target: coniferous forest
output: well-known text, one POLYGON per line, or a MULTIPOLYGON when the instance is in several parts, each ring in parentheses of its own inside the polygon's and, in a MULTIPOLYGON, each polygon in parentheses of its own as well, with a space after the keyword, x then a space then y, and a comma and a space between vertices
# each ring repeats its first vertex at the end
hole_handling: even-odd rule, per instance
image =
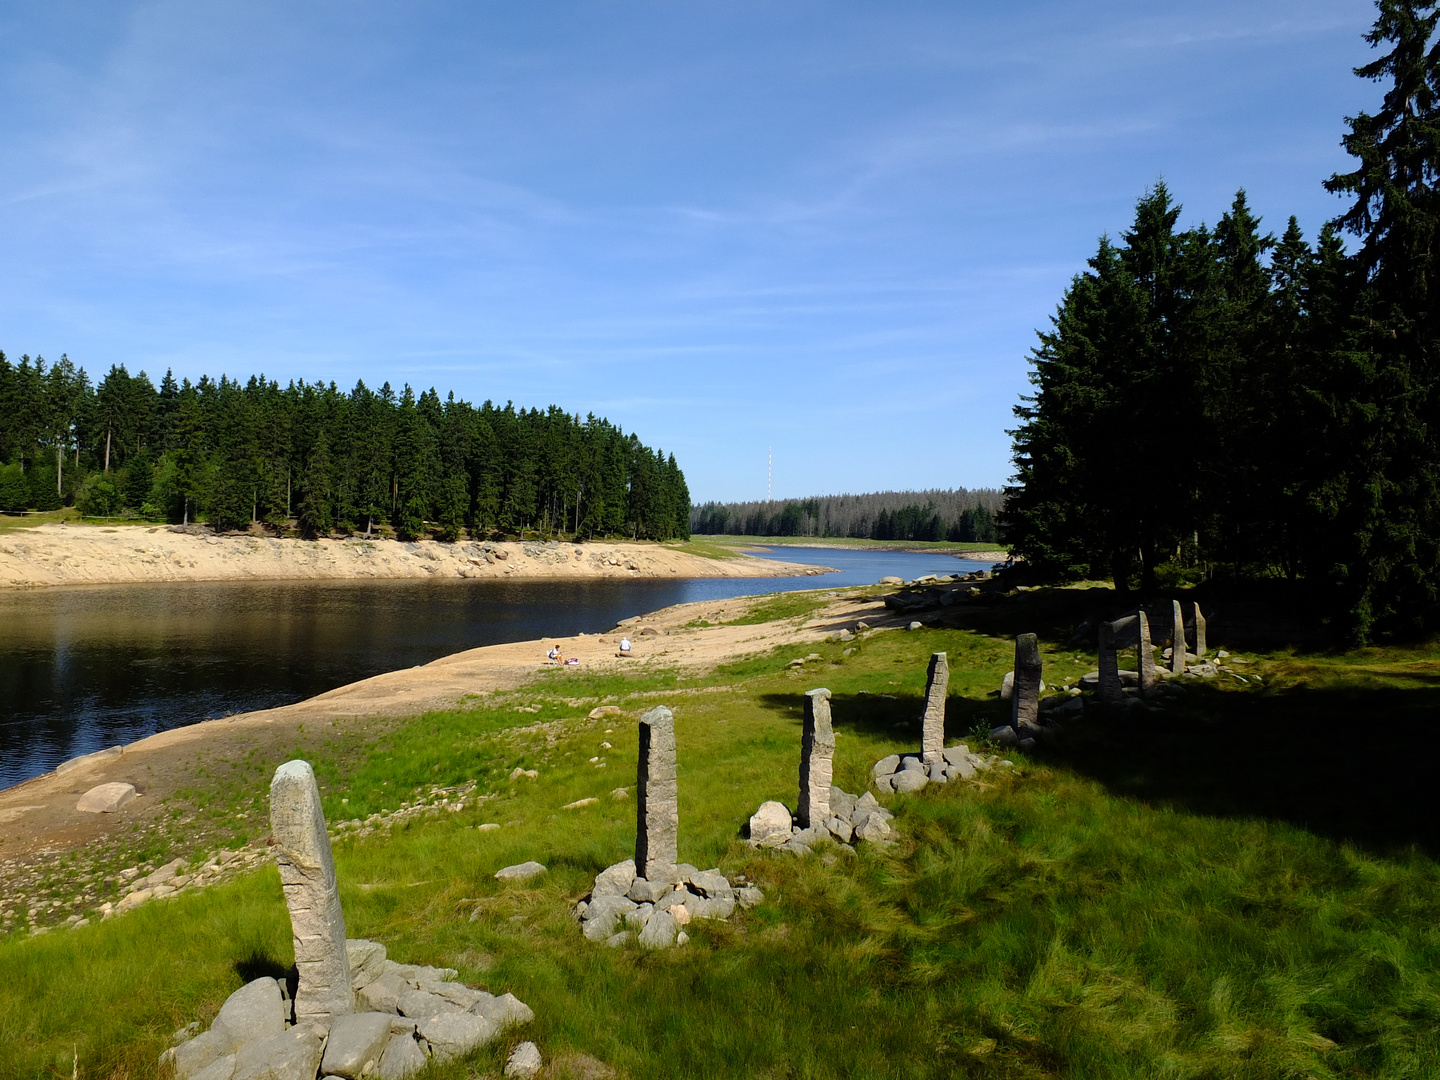
POLYGON ((1440 52, 1435 5, 1384 0, 1368 41, 1383 54, 1355 74, 1383 83, 1382 108, 1347 119, 1342 142, 1355 167, 1324 182, 1341 200, 1342 212, 1310 240, 1293 217, 1278 235, 1265 230, 1241 191, 1214 227, 1179 228, 1181 209, 1162 182, 1141 197, 1128 230, 1100 242, 1087 270, 1073 279, 1032 357, 1034 394, 1023 399, 1012 436, 1016 477, 1000 517, 1004 537, 1041 578, 1112 577, 1121 591, 1175 580, 1272 581, 1352 640, 1435 629, 1440 585, 1440 155, 1440 52))
POLYGON ((995 514, 1000 508, 1003 493, 994 489, 960 490, 895 491, 819 496, 801 499, 722 503, 710 501, 691 510, 690 531, 696 534, 839 537, 908 541, 996 542, 995 514))
POLYGON ((56 509, 69 503, 94 516, 133 516, 181 523, 203 520, 219 530, 241 529, 259 523, 311 537, 390 526, 402 538, 458 539, 462 531, 613 536, 661 540, 688 537, 689 492, 677 461, 593 414, 583 419, 554 406, 545 411, 470 404, 428 389, 417 398, 408 385, 397 395, 387 383, 376 392, 359 383, 348 393, 321 383, 280 385, 263 377, 176 382, 168 371, 158 389, 146 375, 115 366, 96 386, 66 358, 52 364, 25 356, 15 363, 0 357, 0 510, 56 509))

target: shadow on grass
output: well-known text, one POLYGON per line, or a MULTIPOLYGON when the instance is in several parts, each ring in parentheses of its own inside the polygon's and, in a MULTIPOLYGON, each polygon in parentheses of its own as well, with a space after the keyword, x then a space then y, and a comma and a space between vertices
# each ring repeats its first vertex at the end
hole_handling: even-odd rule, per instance
POLYGON ((291 1001, 293 1001, 298 983, 298 969, 293 965, 286 966, 269 955, 253 952, 246 957, 235 962, 232 968, 245 984, 260 978, 270 977, 287 985, 291 1001))
POLYGON ((1292 687, 1257 693, 1223 693, 1211 687, 1193 687, 1186 700, 1157 715, 1136 710, 1095 719, 1095 713, 1071 727, 1064 746, 1043 756, 1102 782, 1113 793, 1198 814, 1275 819, 1382 854, 1416 847, 1432 857, 1440 856, 1440 793, 1434 778, 1440 756, 1440 690, 1427 675, 1421 687, 1292 687))
MULTIPOLYGON (((923 696, 915 693, 878 694, 834 694, 830 700, 833 728, 841 733, 847 731, 888 738, 911 738, 918 750, 922 734, 923 696)), ((952 742, 965 738, 975 728, 982 725, 987 733, 994 727, 1009 721, 1009 705, 997 697, 980 699, 951 696, 946 701, 947 741, 952 742)), ((756 698, 762 706, 794 721, 798 729, 803 719, 804 691, 792 693, 770 693, 756 698)))

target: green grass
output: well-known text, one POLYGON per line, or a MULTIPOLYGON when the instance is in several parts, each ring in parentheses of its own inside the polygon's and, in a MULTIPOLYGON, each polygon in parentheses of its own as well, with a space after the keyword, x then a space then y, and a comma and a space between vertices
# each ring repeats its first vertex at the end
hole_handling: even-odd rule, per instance
MULTIPOLYGON (((533 1037, 548 1055, 583 1050, 634 1077, 1011 1077, 1124 1078, 1423 1077, 1440 1075, 1440 882, 1436 818, 1424 786, 1440 664, 1434 650, 1312 658, 1281 654, 1254 664, 1264 683, 1199 687, 1171 712, 1076 724, 1066 747, 986 779, 890 798, 902 841, 893 849, 797 860, 744 848, 737 831, 762 799, 795 800, 802 691, 823 684, 833 691, 839 785, 859 792, 871 761, 916 744, 926 658, 936 648, 951 655, 950 732, 998 721, 1005 707, 990 695, 1011 658, 1010 641, 966 630, 923 630, 813 647, 823 657, 795 674, 783 667, 795 649, 742 659, 699 678, 668 670, 598 677, 548 671, 529 688, 485 699, 482 708, 420 716, 355 753, 328 732, 309 746, 331 820, 398 805, 422 787, 474 778, 491 799, 456 813, 335 847, 350 934, 383 940, 397 959, 455 966, 468 983, 514 992, 537 1011, 535 1025, 435 1076, 497 1075, 511 1042, 533 1037), (599 869, 632 853, 637 712, 662 701, 676 711, 683 860, 749 875, 767 891, 765 904, 725 924, 696 924, 685 948, 654 955, 586 943, 568 913, 599 869), (551 869, 526 887, 494 882, 496 868, 535 857, 551 869), (1369 737, 1381 715, 1405 752, 1369 737), (584 718, 601 701, 621 705, 625 717, 584 718), (539 780, 507 780, 515 764, 540 769, 539 780), (591 795, 599 805, 565 812, 563 804, 591 795)), ((75 1046, 83 1077, 149 1076, 171 1030, 195 1018, 206 1022, 243 979, 286 968, 292 957, 278 879, 270 868, 240 881, 76 931, 0 941, 0 1076, 69 1076, 75 1046)), ((1046 644, 1046 682, 1059 683, 1088 669, 1090 658, 1046 644)), ((261 792, 275 761, 264 759, 243 782, 261 792)))
POLYGON ((1007 548, 1000 543, 932 541, 885 541, 862 538, 836 537, 779 537, 718 534, 692 537, 691 544, 701 544, 722 549, 756 545, 826 547, 882 550, 963 552, 970 551, 1003 551, 1007 548))

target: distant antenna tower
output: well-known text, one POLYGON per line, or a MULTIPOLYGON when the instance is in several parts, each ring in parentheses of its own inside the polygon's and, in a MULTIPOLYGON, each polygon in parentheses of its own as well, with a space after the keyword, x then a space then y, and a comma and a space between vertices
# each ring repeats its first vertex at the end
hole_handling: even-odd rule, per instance
POLYGON ((771 501, 772 497, 773 457, 773 445, 767 449, 767 502, 771 501))

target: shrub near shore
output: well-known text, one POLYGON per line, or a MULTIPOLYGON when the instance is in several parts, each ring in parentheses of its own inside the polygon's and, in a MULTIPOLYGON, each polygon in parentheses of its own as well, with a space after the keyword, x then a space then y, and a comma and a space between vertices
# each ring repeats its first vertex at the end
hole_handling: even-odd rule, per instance
MULTIPOLYGON (((1317 757, 1326 744, 1347 761, 1354 799, 1368 795, 1393 814, 1395 771, 1371 781, 1336 735, 1354 703, 1344 686, 1380 679, 1395 715, 1432 708, 1434 657, 1277 658, 1262 664, 1267 690, 1204 687, 1166 718, 1169 731, 1147 746, 1140 730, 1099 722, 1072 730, 1070 746, 1045 760, 1019 758, 1012 775, 890 799, 902 842, 891 850, 797 860, 749 851, 736 830, 762 798, 794 799, 802 690, 824 684, 835 692, 838 785, 857 791, 878 756, 916 746, 925 657, 935 648, 951 654, 951 735, 999 718, 1003 707, 988 694, 1010 662, 1010 641, 961 629, 879 634, 851 647, 819 645, 820 659, 789 675, 790 650, 736 662, 700 679, 653 668, 626 678, 550 671, 523 690, 487 698, 482 709, 431 714, 398 726, 358 757, 342 755, 327 729, 293 747, 319 764, 332 823, 393 807, 428 786, 479 779, 484 802, 370 836, 337 840, 336 857, 351 934, 385 941, 395 957, 458 967, 465 981, 511 989, 536 1009, 531 1037, 548 1053, 585 1052, 632 1076, 1421 1076, 1440 1070, 1434 1018, 1440 1011, 1440 879, 1420 822, 1390 851, 1366 824, 1351 835, 1333 815, 1311 832, 1299 821, 1327 792, 1287 779, 1288 822, 1261 809, 1263 772, 1281 770, 1298 729, 1317 737, 1304 758, 1333 793, 1317 757), (695 925, 691 944, 663 955, 599 948, 581 940, 568 910, 600 868, 628 854, 634 834, 635 713, 661 700, 677 713, 682 858, 747 874, 766 889, 766 903, 730 923, 695 925), (493 870, 534 857, 551 869, 527 886, 499 885, 493 870), (583 719, 599 701, 614 701, 627 716, 583 719), (508 780, 514 766, 538 769, 539 779, 508 780), (591 795, 601 802, 572 812, 558 808, 591 795), (1293 727, 1298 694, 1307 727, 1293 727)), ((209 1017, 241 980, 290 963, 288 929, 273 868, 91 927, 0 944, 0 1076, 67 1074, 77 1053, 80 1076, 149 1076, 171 1029, 209 1017)), ((1074 678, 1089 658, 1046 648, 1047 681, 1074 678)), ((434 1075, 497 1073, 508 1045, 434 1075)))

